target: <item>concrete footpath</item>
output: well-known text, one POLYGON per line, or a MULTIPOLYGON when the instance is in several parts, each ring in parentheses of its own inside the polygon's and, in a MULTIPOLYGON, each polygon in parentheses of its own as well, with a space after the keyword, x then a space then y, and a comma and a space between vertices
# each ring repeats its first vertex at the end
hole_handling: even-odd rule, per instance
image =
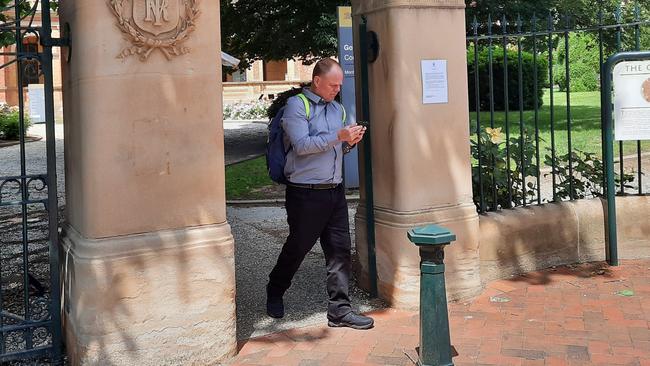
MULTIPOLYGON (((627 365, 650 366, 650 260, 622 261, 620 267, 609 267, 604 263, 574 265, 530 273, 514 278, 490 283, 479 297, 466 302, 449 304, 450 324, 455 365, 627 365)), ((289 366, 344 365, 416 365, 419 327, 417 313, 387 309, 369 312, 376 320, 375 329, 364 331, 328 327, 323 324, 286 331, 241 341, 239 355, 227 365, 276 365, 289 366)))

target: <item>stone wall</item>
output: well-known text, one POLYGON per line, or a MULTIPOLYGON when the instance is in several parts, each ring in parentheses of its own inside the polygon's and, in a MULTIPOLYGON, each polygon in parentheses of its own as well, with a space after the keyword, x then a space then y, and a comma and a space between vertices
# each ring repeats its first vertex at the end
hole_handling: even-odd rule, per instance
MULTIPOLYGON (((591 199, 522 208, 486 214, 480 218, 480 242, 479 246, 482 283, 526 272, 558 265, 582 262, 601 261, 605 260, 605 202, 598 199, 591 199)), ((623 259, 650 258, 650 197, 617 197, 617 225, 619 257, 623 259)))

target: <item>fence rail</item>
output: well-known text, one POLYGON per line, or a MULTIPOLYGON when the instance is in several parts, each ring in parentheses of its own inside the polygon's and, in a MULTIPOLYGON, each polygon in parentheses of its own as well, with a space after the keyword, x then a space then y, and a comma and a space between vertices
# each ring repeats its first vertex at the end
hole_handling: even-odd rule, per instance
MULTIPOLYGON (((600 10, 597 25, 577 27, 571 17, 550 13, 544 18, 533 17, 527 21, 518 16, 513 21, 504 16, 497 20, 489 16, 485 22, 473 21, 467 34, 468 68, 472 135, 471 139, 474 200, 480 213, 502 209, 603 195, 604 187, 600 111, 601 67, 608 56, 619 51, 650 48, 650 16, 645 16, 636 2, 630 19, 624 19, 622 6, 618 7, 611 22, 606 24, 604 14, 600 10)), ((618 142, 618 194, 644 194, 643 169, 643 152, 650 152, 650 145, 637 141, 634 146, 618 142), (635 153, 636 165, 625 164, 629 153, 635 153)))

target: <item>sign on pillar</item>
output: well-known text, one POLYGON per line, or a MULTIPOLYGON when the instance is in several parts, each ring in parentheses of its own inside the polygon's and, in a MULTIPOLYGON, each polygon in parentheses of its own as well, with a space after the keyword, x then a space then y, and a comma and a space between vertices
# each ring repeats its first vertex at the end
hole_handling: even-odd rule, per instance
POLYGON ((423 104, 445 104, 449 102, 448 93, 448 85, 447 60, 422 60, 421 63, 422 83, 423 89, 423 104))
MULTIPOLYGON (((341 101, 347 112, 347 124, 356 122, 355 82, 353 38, 351 7, 347 7, 338 7, 338 28, 339 50, 339 61, 342 67, 344 74, 344 79, 341 91, 341 101)), ((346 188, 359 188, 358 149, 354 149, 344 157, 344 181, 346 188)))

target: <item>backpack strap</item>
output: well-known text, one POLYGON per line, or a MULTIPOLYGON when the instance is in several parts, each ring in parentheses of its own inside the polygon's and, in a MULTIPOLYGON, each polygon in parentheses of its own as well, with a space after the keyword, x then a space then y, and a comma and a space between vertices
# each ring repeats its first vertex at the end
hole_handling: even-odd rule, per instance
MULTIPOLYGON (((303 93, 296 94, 302 101, 305 107, 306 115, 307 119, 310 119, 310 104, 307 98, 303 93)), ((342 122, 344 126, 345 126, 347 118, 347 113, 345 108, 343 104, 337 103, 341 108, 343 112, 342 122)))
POLYGON ((306 96, 302 93, 296 95, 302 100, 305 107, 306 115, 307 119, 310 119, 310 104, 306 96))

